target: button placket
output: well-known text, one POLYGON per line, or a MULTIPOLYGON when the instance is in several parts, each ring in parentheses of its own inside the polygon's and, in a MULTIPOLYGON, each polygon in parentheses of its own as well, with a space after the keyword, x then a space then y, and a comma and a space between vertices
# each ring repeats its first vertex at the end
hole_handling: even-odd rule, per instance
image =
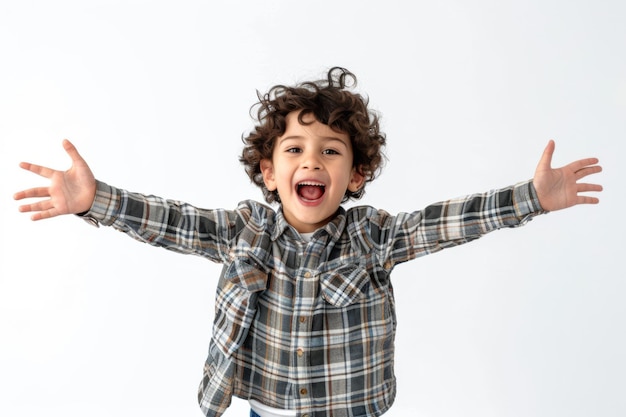
MULTIPOLYGON (((304 253, 298 253, 298 268, 295 275, 296 300, 294 304, 294 315, 292 321, 294 330, 292 334, 293 360, 296 365, 293 375, 294 393, 297 397, 298 408, 305 410, 311 406, 311 393, 309 385, 311 376, 309 364, 310 360, 309 353, 309 345, 311 337, 311 320, 319 291, 319 277, 316 272, 320 263, 320 257, 324 252, 320 250, 319 245, 309 244, 305 249, 304 253)), ((302 416, 310 416, 310 413, 303 413, 302 416)))

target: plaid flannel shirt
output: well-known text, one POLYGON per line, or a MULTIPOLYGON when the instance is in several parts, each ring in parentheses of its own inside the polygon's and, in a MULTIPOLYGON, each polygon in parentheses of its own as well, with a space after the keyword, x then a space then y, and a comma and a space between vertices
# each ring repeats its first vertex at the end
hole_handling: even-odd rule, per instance
POLYGON ((493 230, 521 225, 542 211, 532 181, 527 181, 508 188, 433 204, 423 210, 395 215, 366 206, 338 210, 337 216, 306 243, 286 221, 281 212, 253 201, 242 201, 235 210, 200 209, 184 203, 128 192, 98 181, 96 197, 87 218, 118 229, 141 241, 183 253, 198 255, 225 264, 217 288, 215 317, 211 342, 198 397, 202 411, 208 416, 221 416, 230 404, 233 395, 246 399, 254 398, 272 407, 297 410, 300 417, 340 417, 379 416, 389 409, 395 399, 396 385, 394 373, 395 303, 389 275, 396 264, 471 241, 493 230))

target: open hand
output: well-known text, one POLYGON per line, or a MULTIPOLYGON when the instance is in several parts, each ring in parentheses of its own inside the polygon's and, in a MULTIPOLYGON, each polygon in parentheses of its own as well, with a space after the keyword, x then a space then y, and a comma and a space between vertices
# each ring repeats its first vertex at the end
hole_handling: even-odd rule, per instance
POLYGON ((552 168, 551 163, 555 147, 555 143, 551 140, 546 147, 536 169, 533 182, 538 194, 539 201, 543 209, 549 211, 561 210, 579 204, 598 204, 599 198, 583 195, 579 193, 602 191, 602 186, 598 184, 580 183, 578 181, 588 176, 602 171, 602 167, 598 165, 598 158, 588 158, 579 160, 559 168, 552 168))
POLYGON ((65 214, 72 214, 79 213, 89 210, 94 200, 96 185, 95 179, 88 165, 71 142, 66 139, 62 144, 72 161, 72 166, 66 171, 60 171, 38 165, 24 162, 20 163, 20 167, 50 180, 49 186, 32 188, 18 192, 14 195, 14 200, 21 200, 27 198, 42 198, 38 201, 31 204, 24 204, 19 207, 19 212, 34 212, 30 219, 35 220, 45 219, 65 214))

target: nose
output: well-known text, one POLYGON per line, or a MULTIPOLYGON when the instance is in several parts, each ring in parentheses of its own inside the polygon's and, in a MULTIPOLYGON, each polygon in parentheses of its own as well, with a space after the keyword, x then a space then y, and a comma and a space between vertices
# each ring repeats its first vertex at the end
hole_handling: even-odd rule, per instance
POLYGON ((321 158, 320 160, 320 155, 315 152, 311 151, 307 151, 303 156, 301 167, 304 169, 318 170, 322 169, 321 158))

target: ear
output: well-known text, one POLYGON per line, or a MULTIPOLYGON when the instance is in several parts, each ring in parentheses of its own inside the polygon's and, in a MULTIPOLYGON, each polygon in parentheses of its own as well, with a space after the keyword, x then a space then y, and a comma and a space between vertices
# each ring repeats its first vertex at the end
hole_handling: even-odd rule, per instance
POLYGON ((350 181, 348 185, 348 190, 351 192, 355 192, 359 190, 363 185, 365 181, 365 177, 362 173, 360 168, 354 167, 352 170, 350 181))
POLYGON ((269 191, 273 191, 277 189, 275 178, 273 164, 271 160, 267 159, 262 159, 260 162, 260 169, 263 176, 264 183, 269 191))

